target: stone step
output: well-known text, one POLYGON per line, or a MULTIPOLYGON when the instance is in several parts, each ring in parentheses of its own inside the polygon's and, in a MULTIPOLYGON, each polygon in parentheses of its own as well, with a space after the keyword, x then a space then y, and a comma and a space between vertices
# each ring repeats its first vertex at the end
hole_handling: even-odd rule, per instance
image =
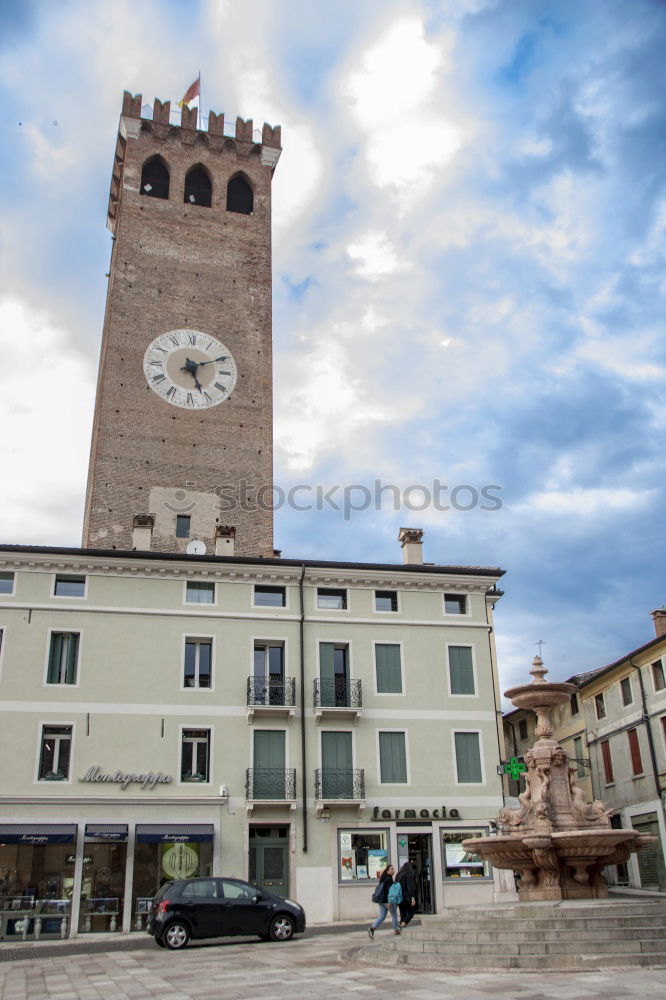
MULTIPOLYGON (((484 942, 480 948, 478 943, 470 943, 442 941, 436 942, 405 941, 397 940, 381 944, 384 951, 404 954, 421 955, 425 960, 432 954, 446 955, 455 960, 456 956, 473 956, 476 964, 476 956, 531 956, 568 955, 572 954, 572 942, 560 941, 525 942, 521 941, 493 942, 484 942)), ((629 940, 584 942, 582 946, 586 953, 614 956, 645 953, 666 952, 666 942, 662 939, 631 939, 629 940)))
POLYGON ((451 929, 466 931, 480 930, 495 931, 509 927, 514 929, 516 934, 530 930, 536 931, 549 929, 556 925, 562 928, 583 932, 588 929, 601 928, 611 930, 647 924, 657 927, 666 927, 666 914, 652 915, 647 914, 634 917, 620 916, 591 918, 571 917, 534 920, 528 919, 506 919, 489 917, 475 920, 441 917, 424 922, 418 933, 446 933, 451 929))
MULTIPOLYGON (((518 940, 528 942, 551 941, 566 941, 576 945, 582 940, 577 928, 550 927, 537 930, 519 930, 507 927, 495 930, 472 928, 466 930, 454 927, 445 930, 426 928, 409 928, 402 933, 408 938, 422 942, 437 942, 498 943, 518 940)), ((644 926, 633 925, 614 929, 594 927, 587 929, 584 936, 585 942, 616 940, 614 941, 649 939, 660 940, 666 942, 666 927, 644 926)))
MULTIPOLYGON (((476 955, 473 964, 474 971, 507 971, 518 970, 528 972, 557 971, 607 971, 610 966, 607 955, 602 956, 587 953, 575 955, 476 955)), ((428 954, 392 951, 376 948, 363 948, 353 955, 354 960, 373 966, 431 969, 439 969, 460 972, 461 964, 455 957, 432 953, 428 954)), ((666 950, 660 952, 618 954, 611 965, 621 967, 645 967, 666 968, 666 950)), ((469 965, 465 963, 465 969, 469 972, 469 965)))
POLYGON ((480 917, 509 917, 521 919, 551 919, 572 916, 582 917, 591 916, 597 917, 610 916, 620 913, 627 915, 654 914, 666 914, 666 900, 662 902, 641 902, 634 904, 598 901, 596 905, 569 901, 548 906, 543 904, 491 905, 483 907, 456 907, 443 909, 438 915, 467 919, 476 919, 480 917))

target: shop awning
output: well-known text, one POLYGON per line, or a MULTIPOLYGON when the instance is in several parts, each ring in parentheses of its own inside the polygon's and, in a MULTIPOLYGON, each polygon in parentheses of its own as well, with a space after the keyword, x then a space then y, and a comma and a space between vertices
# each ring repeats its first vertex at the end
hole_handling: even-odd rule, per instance
POLYGON ((36 846, 45 844, 68 843, 75 838, 77 831, 76 824, 47 824, 25 823, 23 824, 0 824, 0 843, 12 843, 27 844, 36 846))
POLYGON ((101 839, 109 841, 126 841, 128 836, 128 828, 126 824, 98 823, 86 824, 85 831, 86 837, 101 839))
POLYGON ((154 843, 181 843, 211 841, 214 836, 214 829, 212 824, 137 824, 136 831, 136 839, 141 842, 154 843))

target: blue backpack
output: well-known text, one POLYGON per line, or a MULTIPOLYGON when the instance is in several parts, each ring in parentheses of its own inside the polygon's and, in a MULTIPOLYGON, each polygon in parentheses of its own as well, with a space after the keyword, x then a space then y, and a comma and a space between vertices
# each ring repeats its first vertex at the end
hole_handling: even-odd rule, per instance
POLYGON ((403 900, 403 894, 401 884, 398 882, 393 882, 390 887, 388 893, 388 904, 400 904, 403 900))

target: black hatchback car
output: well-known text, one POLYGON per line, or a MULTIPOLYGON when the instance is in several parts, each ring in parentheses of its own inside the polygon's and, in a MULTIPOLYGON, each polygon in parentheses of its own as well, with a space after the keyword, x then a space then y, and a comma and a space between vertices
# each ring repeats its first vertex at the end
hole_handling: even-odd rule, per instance
POLYGON ((257 935, 265 940, 288 941, 296 933, 304 933, 306 923, 305 912, 298 903, 260 890, 248 883, 234 878, 214 877, 197 877, 167 882, 160 888, 152 901, 147 929, 159 946, 171 949, 180 949, 186 946, 189 940, 219 937, 230 935, 257 935))

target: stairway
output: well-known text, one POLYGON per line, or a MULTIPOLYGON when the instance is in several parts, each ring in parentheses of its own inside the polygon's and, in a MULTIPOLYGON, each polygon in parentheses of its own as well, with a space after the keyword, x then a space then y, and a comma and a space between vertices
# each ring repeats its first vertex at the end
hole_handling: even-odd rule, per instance
POLYGON ((421 926, 405 928, 401 935, 356 950, 349 957, 364 964, 413 968, 476 971, 534 971, 603 970, 610 966, 666 967, 666 901, 586 900, 552 903, 495 904, 484 907, 451 908, 432 918, 425 918, 421 926))

